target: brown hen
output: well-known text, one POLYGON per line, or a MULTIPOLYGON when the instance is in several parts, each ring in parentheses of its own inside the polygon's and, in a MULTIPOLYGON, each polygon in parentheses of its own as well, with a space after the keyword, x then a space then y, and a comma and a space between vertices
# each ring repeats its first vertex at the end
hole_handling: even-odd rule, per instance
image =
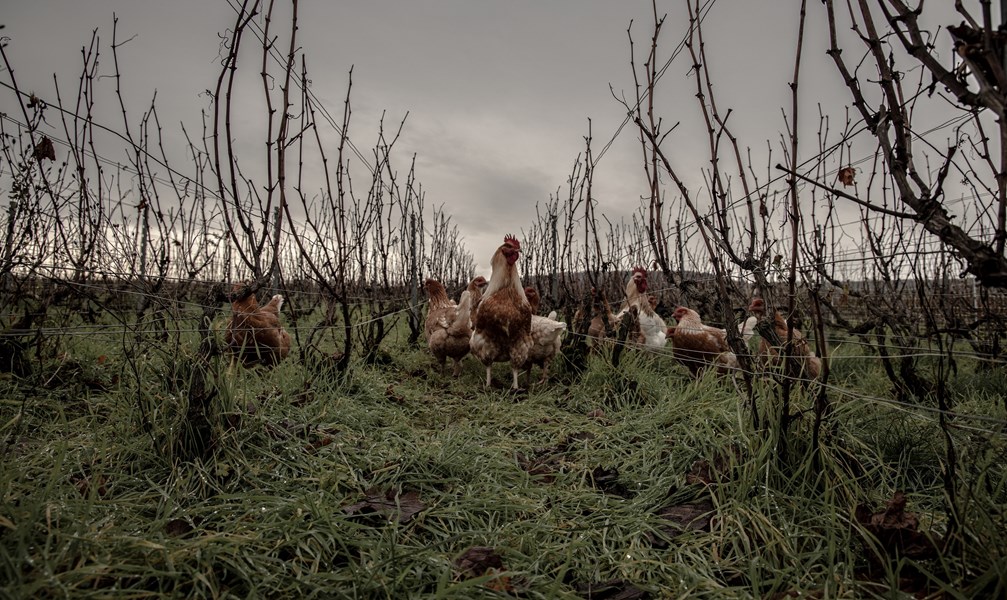
POLYGON ((260 365, 266 367, 275 366, 289 354, 291 338, 280 323, 279 316, 284 299, 280 294, 274 295, 268 303, 260 307, 255 296, 251 291, 247 283, 238 283, 232 290, 232 315, 224 334, 225 348, 229 352, 246 367, 260 365))
POLYGON ((666 330, 671 339, 673 347, 673 354, 678 361, 688 368, 691 374, 698 377, 708 367, 714 367, 723 375, 739 368, 738 360, 728 343, 726 330, 705 325, 697 312, 686 307, 679 306, 672 315, 677 325, 666 330))
MULTIPOLYGON (((429 348, 437 361, 443 374, 447 358, 451 358, 454 364, 453 376, 458 377, 461 371, 461 359, 470 352, 469 341, 472 332, 470 322, 472 293, 471 289, 464 292, 458 305, 449 300, 443 285, 435 279, 426 279, 425 286, 430 304, 425 330, 429 348)), ((470 288, 474 287, 478 290, 477 286, 470 284, 470 288)))
MULTIPOLYGON (((773 319, 765 324, 761 324, 766 314, 766 305, 762 298, 754 298, 747 310, 759 321, 754 330, 760 333, 759 355, 766 362, 777 368, 782 368, 784 361, 782 357, 783 351, 787 346, 788 334, 788 324, 779 311, 774 311, 773 319)), ((793 328, 790 344, 794 372, 789 374, 805 382, 817 380, 821 373, 821 359, 815 355, 806 337, 797 328, 793 328)))

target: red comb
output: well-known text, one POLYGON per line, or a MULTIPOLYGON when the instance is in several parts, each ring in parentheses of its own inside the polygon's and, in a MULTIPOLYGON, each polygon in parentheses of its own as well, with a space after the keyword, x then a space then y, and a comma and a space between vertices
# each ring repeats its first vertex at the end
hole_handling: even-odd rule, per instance
POLYGON ((639 272, 640 273, 645 277, 647 277, 647 270, 640 266, 638 266, 633 268, 632 272, 635 273, 639 272))
POLYGON ((520 243, 517 238, 510 234, 506 234, 504 240, 504 244, 509 243, 516 248, 520 249, 520 243))

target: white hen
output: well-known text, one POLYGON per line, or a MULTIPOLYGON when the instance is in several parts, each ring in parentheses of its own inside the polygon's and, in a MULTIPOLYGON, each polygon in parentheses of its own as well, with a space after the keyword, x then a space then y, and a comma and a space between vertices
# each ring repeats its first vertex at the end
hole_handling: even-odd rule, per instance
POLYGON ((534 314, 539 309, 540 299, 538 291, 531 287, 525 287, 525 294, 532 309, 531 332, 533 342, 524 366, 527 370, 530 384, 531 369, 534 364, 541 367, 542 373, 538 383, 544 383, 548 380, 549 367, 552 361, 559 351, 562 344, 562 336, 567 327, 566 323, 555 320, 556 312, 552 311, 548 317, 544 317, 534 314))
POLYGON ((641 267, 635 267, 626 287, 626 304, 615 317, 620 318, 629 312, 630 307, 634 306, 638 309, 639 328, 636 341, 649 348, 663 348, 667 341, 667 327, 664 321, 655 311, 655 301, 646 293, 648 284, 647 279, 647 271, 641 267))

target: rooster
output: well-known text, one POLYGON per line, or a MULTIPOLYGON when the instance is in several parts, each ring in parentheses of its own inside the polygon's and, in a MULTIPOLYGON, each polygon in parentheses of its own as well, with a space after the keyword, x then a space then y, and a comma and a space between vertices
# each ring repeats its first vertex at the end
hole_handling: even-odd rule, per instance
POLYGON ((726 330, 703 324, 698 312, 683 306, 676 308, 672 316, 677 322, 676 326, 668 329, 673 345, 673 353, 676 359, 689 369, 692 376, 699 376, 708 366, 714 366, 722 374, 739 368, 738 360, 728 343, 726 330))
POLYGON ((545 383, 548 379, 549 366, 561 347, 563 332, 567 329, 567 324, 556 320, 556 312, 552 311, 547 318, 533 314, 539 311, 540 297, 536 289, 528 286, 524 290, 532 311, 531 322, 531 336, 533 342, 524 367, 528 370, 529 384, 531 376, 531 369, 533 365, 541 366, 542 372, 539 383, 545 383))
POLYGON ((282 295, 275 294, 266 305, 260 307, 247 282, 235 284, 232 290, 232 316, 226 327, 224 338, 226 349, 246 367, 259 365, 269 367, 276 365, 289 354, 291 339, 289 334, 279 322, 279 315, 284 300, 282 295))
POLYGON ((651 297, 647 293, 648 282, 647 277, 647 271, 641 267, 635 267, 626 286, 626 301, 625 305, 617 316, 620 320, 632 307, 637 307, 639 326, 635 332, 636 342, 646 347, 658 349, 665 346, 667 339, 667 327, 664 321, 655 311, 656 299, 651 297))
POLYGON ((491 385, 491 367, 494 362, 510 362, 513 378, 512 389, 518 389, 518 373, 526 362, 533 342, 531 334, 531 308, 527 299, 515 264, 521 251, 519 241, 511 235, 506 235, 503 243, 495 252, 491 260, 492 273, 473 320, 474 329, 470 343, 472 354, 486 366, 486 387, 491 385))
POLYGON ((463 292, 461 301, 457 306, 449 299, 442 283, 435 279, 427 279, 424 284, 430 303, 425 328, 428 346, 438 363, 442 374, 446 364, 446 359, 450 357, 454 362, 453 376, 458 377, 461 371, 461 359, 469 353, 469 340, 471 333, 470 317, 472 294, 470 290, 463 292))
MULTIPOLYGON (((760 326, 756 326, 756 330, 760 332, 761 339, 759 349, 759 355, 763 357, 771 364, 778 367, 782 365, 781 351, 787 342, 788 336, 788 325, 779 311, 774 311, 772 321, 760 326)), ((795 363, 797 372, 793 374, 804 382, 817 380, 821 373, 821 360, 811 349, 807 339, 798 329, 792 328, 791 355, 795 363)), ((766 313, 766 306, 764 300, 760 298, 754 298, 748 309, 751 315, 761 323, 766 313)))

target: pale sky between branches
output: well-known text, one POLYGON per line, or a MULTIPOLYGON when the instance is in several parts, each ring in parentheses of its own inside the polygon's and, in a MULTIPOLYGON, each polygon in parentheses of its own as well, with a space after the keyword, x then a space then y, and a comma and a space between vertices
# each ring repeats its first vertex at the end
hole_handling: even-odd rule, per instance
MULTIPOLYGON (((597 165, 594 190, 600 211, 615 221, 637 211, 646 188, 637 133, 631 124, 616 135, 626 113, 610 92, 634 96, 627 28, 631 26, 640 64, 654 27, 650 0, 477 1, 473 0, 350 0, 334 2, 301 1, 298 41, 306 56, 313 90, 333 113, 340 114, 349 70, 353 67, 353 142, 361 149, 372 148, 382 111, 392 128, 409 112, 396 157, 403 174, 413 153, 428 206, 443 205, 460 229, 480 271, 487 274, 490 255, 506 233, 519 234, 533 223, 535 206, 563 187, 592 121, 594 154, 613 141, 597 165)), ((54 73, 65 99, 75 97, 82 52, 96 27, 102 39, 100 73, 113 74, 111 51, 113 13, 118 17, 119 58, 127 104, 134 123, 149 106, 155 93, 169 153, 177 153, 176 167, 186 167, 181 122, 191 134, 201 132, 201 110, 211 107, 207 90, 213 88, 220 70, 221 34, 233 26, 238 0, 35 0, 9 2, 0 17, 19 87, 55 104, 54 73)), ((790 99, 800 2, 778 0, 713 0, 703 28, 719 109, 732 109, 731 123, 742 144, 761 157, 769 144, 778 148, 790 99)), ((680 53, 659 82, 657 111, 667 125, 680 122, 664 146, 701 200, 709 149, 697 102, 688 52, 680 53)), ((801 130, 807 155, 814 155, 820 105, 840 125, 850 98, 826 52, 828 30, 821 2, 808 2, 808 19, 801 78, 801 130)), ((688 32, 686 2, 661 0, 657 12, 667 15, 658 61, 667 61, 688 32)), ((97 117, 113 129, 122 129, 122 117, 111 91, 97 117)), ((0 111, 18 115, 11 91, 0 89, 0 111)), ((108 148, 106 158, 127 163, 125 147, 108 148)), ((264 117, 251 111, 239 125, 259 127, 264 117)), ((765 158, 752 160, 765 176, 765 158)), ((248 64, 249 75, 257 77, 258 65, 248 64)), ((285 20, 277 20, 278 31, 286 32, 285 20)), ((957 22, 948 3, 949 24, 957 22)))

